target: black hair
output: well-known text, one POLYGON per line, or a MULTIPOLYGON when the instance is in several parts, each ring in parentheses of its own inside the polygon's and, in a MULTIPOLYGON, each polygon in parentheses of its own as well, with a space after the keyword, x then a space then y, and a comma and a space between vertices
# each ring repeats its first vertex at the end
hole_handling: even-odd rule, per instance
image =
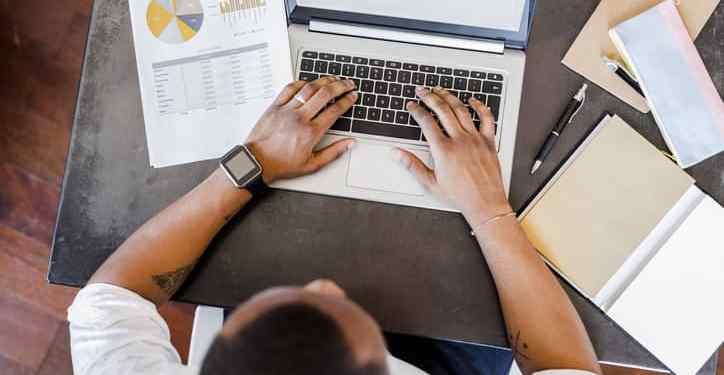
POLYGON ((231 337, 217 336, 206 355, 201 368, 201 375, 368 375, 387 375, 386 367, 382 364, 374 363, 363 365, 359 364, 340 327, 334 319, 317 308, 303 303, 278 306, 262 314, 257 319, 241 329, 231 337))

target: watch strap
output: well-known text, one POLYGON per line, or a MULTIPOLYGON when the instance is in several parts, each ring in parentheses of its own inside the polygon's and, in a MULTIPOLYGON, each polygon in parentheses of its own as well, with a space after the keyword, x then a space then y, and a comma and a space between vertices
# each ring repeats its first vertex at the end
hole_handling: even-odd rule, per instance
POLYGON ((268 185, 264 181, 261 175, 259 177, 247 184, 244 188, 251 193, 252 197, 257 198, 255 197, 260 197, 266 194, 270 189, 268 185))

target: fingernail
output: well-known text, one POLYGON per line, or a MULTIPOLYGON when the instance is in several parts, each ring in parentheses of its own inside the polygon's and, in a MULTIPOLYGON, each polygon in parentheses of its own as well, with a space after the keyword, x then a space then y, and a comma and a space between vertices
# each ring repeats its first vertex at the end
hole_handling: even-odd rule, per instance
POLYGON ((354 97, 357 97, 358 96, 358 92, 356 91, 352 91, 350 94, 354 97))
POLYGON ((420 96, 426 96, 429 92, 425 87, 421 86, 417 86, 416 89, 416 93, 420 96))
POLYGON ((413 101, 411 101, 406 104, 406 109, 409 110, 415 107, 413 106, 417 104, 413 101))
POLYGON ((433 89, 438 92, 442 92, 443 90, 443 88, 441 86, 437 86, 433 89))

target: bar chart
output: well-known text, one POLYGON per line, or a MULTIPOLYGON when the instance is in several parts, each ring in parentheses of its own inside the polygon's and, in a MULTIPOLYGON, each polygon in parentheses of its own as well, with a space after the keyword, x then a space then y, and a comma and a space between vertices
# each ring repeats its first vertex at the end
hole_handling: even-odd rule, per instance
POLYGON ((226 22, 235 23, 240 22, 257 23, 264 19, 266 11, 266 0, 219 0, 219 9, 221 14, 226 22))

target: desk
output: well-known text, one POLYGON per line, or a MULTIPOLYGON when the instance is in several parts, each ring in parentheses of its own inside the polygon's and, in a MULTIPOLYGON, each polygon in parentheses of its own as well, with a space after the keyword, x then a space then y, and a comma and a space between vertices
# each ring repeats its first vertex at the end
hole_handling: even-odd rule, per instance
MULTIPOLYGON (((453 214, 290 192, 277 191, 242 214, 219 235, 177 298, 183 301, 231 307, 261 289, 278 284, 300 284, 321 276, 335 279, 388 330, 506 347, 507 343, 494 285, 485 263, 461 216, 453 214)), ((141 224, 205 178, 217 164, 211 161, 163 169, 149 168, 127 1, 96 0, 93 12, 49 274, 50 282, 82 286, 110 253, 141 224)), ((595 87, 590 91, 590 101, 578 118, 578 125, 569 129, 547 165, 532 179, 527 173, 535 153, 567 101, 580 84, 581 78, 558 63, 597 3, 593 0, 540 1, 531 37, 511 200, 517 209, 540 187, 553 165, 570 152, 605 109, 617 113, 660 147, 663 143, 651 118, 637 113, 595 87)), ((594 307, 566 286, 590 333, 601 360, 658 368, 662 365, 594 307)), ((720 10, 697 42, 721 92, 724 66, 713 30, 724 28, 724 12, 720 10)), ((691 171, 705 191, 724 203, 724 156, 705 162, 691 171)))

